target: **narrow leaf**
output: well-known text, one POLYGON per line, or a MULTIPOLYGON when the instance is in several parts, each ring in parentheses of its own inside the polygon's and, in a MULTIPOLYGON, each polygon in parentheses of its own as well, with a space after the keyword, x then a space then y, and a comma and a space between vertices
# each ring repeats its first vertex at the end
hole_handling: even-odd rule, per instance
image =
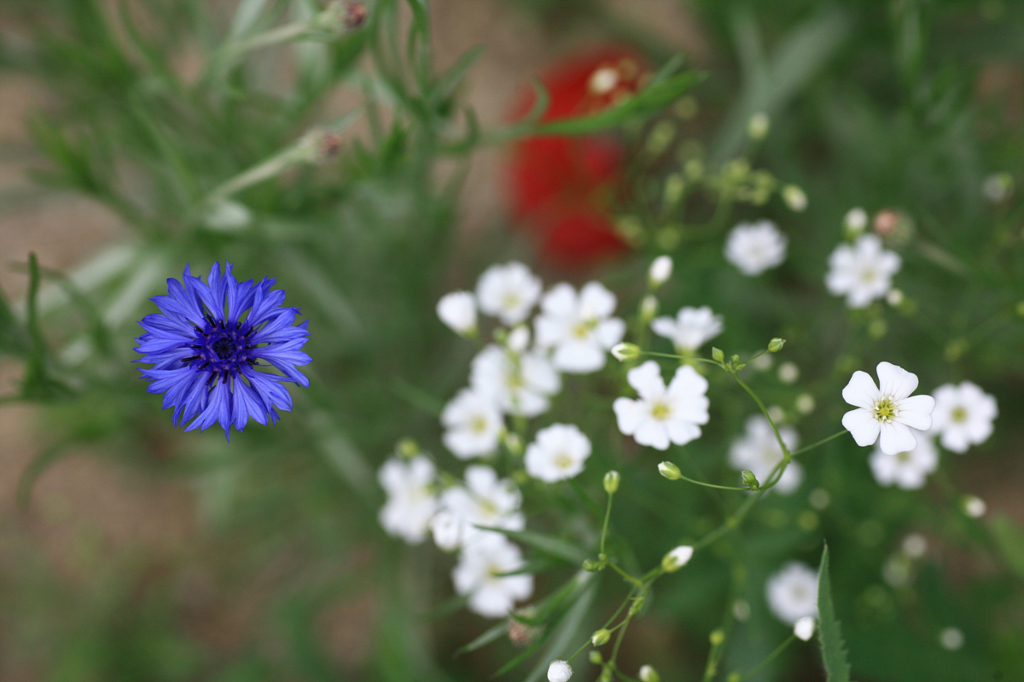
POLYGON ((1024 580, 1024 531, 1005 516, 995 515, 990 520, 988 527, 1006 563, 1019 579, 1024 580))
POLYGON ((490 628, 470 642, 456 650, 452 657, 457 657, 463 654, 474 651, 498 639, 508 632, 508 622, 503 620, 490 628))
POLYGON ((818 583, 819 637, 824 663, 828 677, 828 682, 850 682, 850 666, 847 660, 845 645, 841 635, 840 624, 836 617, 831 595, 831 589, 829 573, 829 559, 827 543, 823 551, 819 572, 818 583))

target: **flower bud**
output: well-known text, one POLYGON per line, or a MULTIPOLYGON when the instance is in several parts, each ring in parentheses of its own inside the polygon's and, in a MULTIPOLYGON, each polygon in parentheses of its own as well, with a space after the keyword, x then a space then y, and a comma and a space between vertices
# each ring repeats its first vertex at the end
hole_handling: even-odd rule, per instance
POLYGON ((661 475, 667 479, 673 481, 682 479, 681 471, 676 464, 667 461, 663 461, 658 466, 658 470, 661 475))
POLYGON ((403 458, 410 459, 420 453, 420 449, 418 444, 414 439, 406 437, 398 441, 395 448, 396 453, 400 455, 403 458))
POLYGON ((523 454, 524 448, 522 440, 518 434, 506 431, 504 434, 504 444, 506 448, 512 455, 519 456, 523 454))
POLYGON ((885 299, 888 304, 893 307, 897 307, 901 305, 905 297, 903 291, 897 288, 893 288, 886 294, 885 299))
POLYGON ((694 552, 694 547, 686 545, 682 545, 676 547, 664 556, 662 562, 662 568, 667 573, 671 573, 686 565, 690 560, 694 552))
POLYGON ((609 630, 602 628, 593 633, 591 640, 593 646, 601 646, 608 642, 610 639, 611 634, 609 630))
POLYGON ((547 674, 548 682, 567 682, 572 675, 572 669, 566 661, 560 660, 551 661, 547 674))
POLYGON ((716 347, 712 347, 712 359, 720 363, 724 362, 724 352, 720 349, 716 347))
POLYGON ((672 258, 666 255, 661 255, 654 259, 648 271, 648 284, 650 289, 656 289, 666 282, 671 277, 673 270, 673 262, 672 258))
POLYGON ((997 173, 987 176, 983 183, 983 193, 988 200, 993 203, 1000 203, 1006 199, 1012 191, 1013 187, 1013 177, 1007 173, 997 173))
POLYGON ((790 184, 783 187, 781 191, 782 197, 788 208, 795 212, 802 212, 807 208, 808 200, 804 191, 798 186, 790 184))
POLYGON ((725 634, 723 630, 718 627, 709 634, 709 642, 714 646, 720 646, 725 640, 725 634))
POLYGON ((816 622, 813 616, 804 616, 796 621, 794 625, 794 632, 795 636, 803 641, 809 641, 814 634, 816 622))
POLYGON ((741 482, 744 487, 751 491, 755 491, 760 489, 760 484, 753 472, 748 470, 741 471, 741 482))
POLYGON ((601 562, 593 560, 588 558, 583 561, 582 564, 583 569, 589 572, 597 572, 603 568, 601 562))
POLYGON ((590 662, 596 665, 602 665, 603 659, 601 652, 596 650, 590 650, 588 657, 590 662))
POLYGON ((747 128, 747 133, 750 138, 755 141, 759 141, 765 138, 769 131, 770 127, 770 120, 768 115, 764 112, 756 112, 748 119, 747 128))
POLYGON ((768 345, 768 351, 772 353, 776 353, 780 351, 783 347, 786 341, 781 338, 776 337, 771 339, 768 345))
POLYGON ((613 677, 613 670, 609 667, 605 667, 602 671, 598 679, 598 682, 611 682, 613 677))
POLYGON ((660 676, 656 670, 650 665, 644 665, 639 669, 638 677, 641 682, 660 682, 660 676))
POLYGON ((514 328, 509 334, 506 343, 508 349, 517 354, 525 351, 529 345, 530 341, 530 329, 525 325, 521 325, 514 328))
POLYGON ((646 598, 645 596, 639 596, 634 599, 631 604, 629 610, 629 616, 636 615, 641 610, 645 602, 646 598))
POLYGON ((612 347, 610 351, 615 358, 622 361, 638 357, 641 353, 640 347, 635 344, 629 343, 619 343, 612 347))
POLYGON ((987 508, 987 504, 979 497, 971 495, 962 497, 961 504, 964 514, 971 518, 979 518, 985 515, 987 508))
POLYGON ((807 415, 813 412, 816 407, 816 402, 813 396, 808 393, 801 393, 796 398, 794 402, 794 406, 797 412, 803 415, 807 415))
POLYGON ((869 217, 866 211, 860 207, 853 207, 845 215, 843 219, 843 225, 847 238, 854 239, 864 232, 868 224, 869 217))
POLYGON ((446 294, 438 302, 436 308, 437 315, 443 323, 456 333, 463 336, 471 336, 476 333, 477 323, 477 315, 475 298, 472 293, 465 291, 457 291, 446 294))
POLYGON ((620 475, 616 470, 611 470, 606 473, 603 480, 603 485, 606 492, 608 495, 614 494, 618 490, 620 482, 620 475))
POLYGON ((657 315, 659 306, 657 299, 652 295, 647 295, 641 300, 640 313, 641 319, 645 325, 647 324, 657 315))

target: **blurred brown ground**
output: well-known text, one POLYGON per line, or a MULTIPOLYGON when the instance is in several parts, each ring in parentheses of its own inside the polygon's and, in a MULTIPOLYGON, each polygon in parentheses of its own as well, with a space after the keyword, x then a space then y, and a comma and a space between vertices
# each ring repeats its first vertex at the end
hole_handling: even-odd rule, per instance
MULTIPOLYGON (((14 556, 35 555, 72 590, 112 557, 145 556, 145 566, 174 565, 181 590, 181 609, 190 622, 190 631, 214 650, 229 654, 242 648, 260 619, 259 584, 224 592, 202 565, 188 562, 204 539, 197 521, 195 490, 188 482, 151 477, 108 461, 97 452, 78 451, 50 466, 35 485, 29 510, 18 510, 15 499, 18 481, 27 465, 45 448, 49 440, 33 406, 0 405, 0 575, 17 573, 25 567, 12 568, 14 556)), ((25 172, 46 165, 24 130, 27 117, 53 104, 53 94, 27 76, 0 69, 0 287, 10 300, 20 300, 27 289, 27 277, 11 264, 24 264, 33 251, 42 266, 65 272, 103 246, 130 234, 112 213, 88 199, 35 186, 25 172)), ((551 33, 509 2, 493 0, 439 0, 433 4, 433 39, 438 69, 447 67, 472 46, 484 45, 486 50, 469 75, 466 94, 484 126, 502 121, 513 96, 533 74, 562 55, 602 42, 597 30, 579 29, 565 35, 551 33)), ((706 56, 706 47, 694 22, 676 0, 610 0, 604 3, 611 12, 647 30, 667 47, 706 56)), ((368 596, 327 609, 320 621, 320 633, 342 669, 356 672, 371 652, 372 599, 368 596)), ((461 231, 481 229, 502 206, 500 150, 490 149, 477 154, 462 195, 461 231)), ((13 643, 0 631, 0 647, 6 647, 9 655, 0 654, 0 681, 35 682, 42 674, 26 662, 33 657, 9 653, 13 643)), ((20 375, 19 366, 8 360, 0 360, 0 396, 13 393, 20 375)), ((31 29, 0 18, 0 30, 30 42, 31 29)), ((362 561, 356 559, 348 569, 357 571, 362 561)), ((184 69, 195 56, 181 59, 184 69)))

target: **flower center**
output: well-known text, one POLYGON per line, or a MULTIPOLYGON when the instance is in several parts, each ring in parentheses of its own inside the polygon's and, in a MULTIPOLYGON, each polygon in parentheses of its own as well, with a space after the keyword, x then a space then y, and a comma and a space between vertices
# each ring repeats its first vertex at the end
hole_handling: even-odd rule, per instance
POLYGON ((670 405, 663 401, 659 400, 653 403, 650 413, 653 418, 659 421, 666 421, 671 415, 672 411, 670 405))
POLYGON ((211 375, 209 381, 214 383, 218 377, 227 382, 229 375, 236 375, 240 368, 246 364, 254 367, 259 363, 254 357, 253 351, 258 346, 249 342, 249 337, 255 329, 247 322, 230 324, 222 320, 215 320, 207 314, 205 327, 201 329, 195 325, 195 335, 189 347, 194 351, 194 355, 183 359, 182 362, 198 371, 208 371, 211 375))
POLYGON ((861 271, 860 275, 860 279, 863 283, 868 284, 873 283, 877 279, 877 275, 876 271, 872 268, 866 268, 861 271))
POLYGON ((564 470, 569 469, 573 464, 573 458, 566 453, 562 452, 557 455, 554 460, 554 463, 557 468, 564 470))
POLYGON ((884 397, 876 402, 872 410, 872 413, 875 419, 883 423, 890 423, 895 419, 899 412, 898 407, 890 397, 884 397))
POLYGON ((903 451, 895 455, 899 462, 903 464, 908 464, 911 460, 911 453, 908 451, 903 451))
POLYGON ((487 428, 487 421, 482 415, 475 415, 470 422, 470 430, 475 433, 480 434, 484 433, 487 428))
POLYGON ((511 311, 518 307, 520 303, 520 297, 514 292, 509 292, 503 297, 501 305, 503 310, 511 311))
POLYGON ((964 407, 958 405, 951 413, 950 417, 952 421, 958 423, 962 423, 966 421, 968 416, 967 411, 964 407))

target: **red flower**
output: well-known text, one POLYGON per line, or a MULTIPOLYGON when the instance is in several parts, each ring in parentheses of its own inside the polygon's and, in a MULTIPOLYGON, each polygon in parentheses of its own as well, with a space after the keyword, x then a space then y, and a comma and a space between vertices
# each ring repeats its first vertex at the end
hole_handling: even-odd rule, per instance
MULTIPOLYGON (((513 145, 510 166, 511 203, 514 217, 528 226, 541 245, 543 255, 564 265, 585 265, 626 250, 627 245, 616 232, 608 211, 621 190, 625 151, 620 140, 611 134, 586 136, 542 136, 523 139, 513 145)), ((550 94, 550 104, 541 121, 548 121, 583 116, 605 109, 623 97, 635 93, 645 68, 643 60, 633 52, 623 48, 612 47, 601 49, 559 64, 539 77, 550 94)), ((531 87, 520 99, 514 110, 513 119, 525 116, 534 105, 534 95, 531 87)))

